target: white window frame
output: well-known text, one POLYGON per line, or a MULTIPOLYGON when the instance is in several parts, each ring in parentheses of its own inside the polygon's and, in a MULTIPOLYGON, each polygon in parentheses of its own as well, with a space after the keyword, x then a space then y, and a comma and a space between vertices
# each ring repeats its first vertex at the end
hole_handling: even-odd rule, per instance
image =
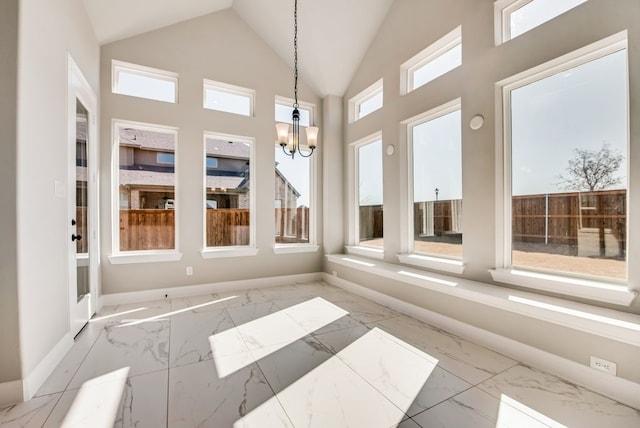
POLYGON ((254 117, 255 101, 255 90, 221 82, 205 79, 203 79, 203 108, 206 110, 218 111, 241 116, 254 117), (230 112, 226 110, 212 108, 206 106, 207 96, 207 90, 209 90, 249 98, 249 114, 230 112))
MULTIPOLYGON (((511 14, 535 0, 496 0, 494 4, 494 17, 495 39, 495 45, 497 46, 510 40, 512 40, 511 33, 510 18, 511 14)), ((531 29, 536 28, 574 8, 573 7, 555 16, 531 29)))
MULTIPOLYGON (((400 92, 402 96, 419 88, 414 88, 414 76, 415 72, 444 54, 455 47, 462 44, 462 27, 459 26, 423 50, 401 65, 400 81, 401 85, 400 92)), ((457 66, 437 77, 440 77, 459 67, 457 66)), ((422 87, 430 82, 427 82, 419 87, 422 87)))
POLYGON ((244 256, 253 256, 257 255, 258 251, 256 247, 256 222, 257 218, 255 209, 256 205, 255 174, 255 148, 256 144, 255 139, 250 137, 226 134, 215 132, 205 131, 203 137, 202 164, 203 168, 202 172, 203 182, 202 207, 202 244, 201 255, 203 259, 222 258, 244 256), (243 246, 231 246, 207 247, 206 236, 206 222, 207 204, 206 200, 207 188, 206 141, 211 138, 242 143, 246 143, 250 144, 249 175, 251 181, 250 188, 250 238, 249 245, 243 246))
MULTIPOLYGON (((378 131, 368 136, 354 142, 349 145, 348 160, 350 166, 349 171, 348 203, 349 233, 349 245, 346 246, 347 253, 373 258, 380 259, 384 259, 384 249, 360 245, 359 224, 359 148, 375 142, 381 139, 384 148, 384 141, 382 138, 382 131, 378 131)), ((381 151, 382 160, 384 165, 384 157, 381 151)), ((384 205, 384 192, 383 194, 383 207, 384 205)), ((383 167, 383 176, 384 174, 384 166, 383 167)))
MULTIPOLYGON (((548 77, 619 51, 627 49, 627 32, 626 30, 496 83, 496 196, 496 269, 489 270, 495 281, 543 291, 628 306, 635 297, 635 293, 628 288, 628 281, 611 278, 602 279, 598 277, 573 275, 569 273, 531 269, 523 269, 513 268, 511 263, 512 203, 511 172, 511 108, 510 97, 511 91, 548 77)), ((631 195, 633 183, 628 181, 627 195, 631 195)), ((630 132, 627 131, 627 157, 630 145, 630 132)), ((627 269, 629 269, 630 256, 627 252, 627 269)), ((631 222, 627 220, 628 229, 631 222)), ((630 204, 627 198, 627 209, 630 204)))
POLYGON ((382 78, 377 81, 350 99, 348 105, 348 109, 349 123, 352 123, 371 114, 376 111, 381 109, 384 105, 384 99, 383 104, 379 109, 373 111, 366 115, 362 116, 359 114, 360 106, 364 103, 378 95, 383 94, 384 84, 382 78))
POLYGON ((403 218, 406 218, 402 231, 401 247, 406 249, 406 253, 398 254, 398 259, 401 263, 423 268, 433 269, 453 273, 460 274, 464 273, 464 264, 462 259, 435 254, 416 253, 414 247, 414 208, 413 195, 414 191, 413 162, 413 129, 418 126, 462 109, 461 99, 458 98, 423 113, 403 121, 402 124, 406 131, 407 145, 407 172, 405 189, 406 187, 406 211, 402 209, 403 218))
POLYGON ((112 93, 117 94, 135 97, 135 98, 148 99, 154 101, 165 102, 174 104, 178 104, 178 73, 168 71, 140 65, 117 60, 112 60, 112 93), (174 87, 174 100, 172 101, 161 100, 154 98, 142 97, 121 92, 118 91, 119 83, 119 74, 121 71, 147 78, 169 82, 173 83, 174 87))
MULTIPOLYGON (((307 110, 309 113, 309 126, 318 126, 314 125, 317 121, 315 116, 316 110, 315 104, 298 100, 299 110, 307 110)), ((274 111, 274 121, 275 119, 275 106, 278 105, 293 109, 294 99, 289 98, 281 96, 275 96, 274 111)), ((282 123, 292 124, 292 120, 291 118, 287 121, 282 123)), ((308 127, 301 121, 300 126, 302 128, 308 127)))
POLYGON ((180 200, 180 194, 178 190, 178 128, 164 125, 153 124, 116 119, 112 119, 112 141, 111 200, 112 209, 111 218, 112 240, 112 254, 108 258, 111 264, 121 264, 176 261, 181 259, 182 254, 179 250, 180 200), (173 134, 175 139, 174 193, 175 207, 175 248, 166 250, 154 250, 120 251, 119 205, 120 201, 119 178, 119 155, 120 149, 119 128, 132 128, 173 134))

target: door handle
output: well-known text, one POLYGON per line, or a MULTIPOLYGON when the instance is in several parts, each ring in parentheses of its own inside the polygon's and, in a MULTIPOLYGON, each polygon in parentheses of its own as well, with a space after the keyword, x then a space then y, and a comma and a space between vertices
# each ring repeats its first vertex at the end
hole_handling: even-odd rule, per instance
POLYGON ((80 235, 72 234, 71 238, 73 242, 74 241, 78 240, 78 241, 82 239, 82 236, 80 235))

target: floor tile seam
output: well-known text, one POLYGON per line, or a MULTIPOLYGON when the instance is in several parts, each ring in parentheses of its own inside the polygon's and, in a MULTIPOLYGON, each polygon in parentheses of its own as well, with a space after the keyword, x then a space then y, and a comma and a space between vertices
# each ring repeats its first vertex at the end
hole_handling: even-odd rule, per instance
POLYGON ((86 361, 89 355, 102 335, 106 332, 107 325, 105 324, 101 329, 99 334, 98 334, 80 362, 75 368, 73 375, 69 379, 67 383, 66 383, 62 392, 64 393, 68 390, 74 390, 77 388, 69 388, 69 387, 78 373, 79 370, 86 361))
POLYGON ((51 410, 49 411, 47 416, 44 420, 43 422, 43 426, 46 425, 46 424, 49 419, 60 402, 63 396, 66 391, 62 392, 59 392, 55 394, 60 394, 58 398, 53 406, 51 406, 51 410))
POLYGON ((256 408, 264 404, 272 398, 275 398, 278 403, 282 409, 290 423, 295 428, 295 424, 294 424, 292 419, 283 403, 281 401, 279 397, 279 393, 275 391, 274 387, 272 386, 262 368, 258 362, 254 360, 253 364, 257 367, 265 381, 269 387, 273 394, 273 396, 262 403, 258 406, 256 408))

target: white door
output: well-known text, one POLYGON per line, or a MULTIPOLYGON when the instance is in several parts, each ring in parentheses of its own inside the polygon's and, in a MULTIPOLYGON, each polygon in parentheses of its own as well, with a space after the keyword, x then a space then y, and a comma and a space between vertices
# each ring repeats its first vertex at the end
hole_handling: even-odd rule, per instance
POLYGON ((97 264, 97 221, 96 168, 97 164, 96 99, 90 87, 74 61, 69 56, 68 136, 68 187, 69 213, 68 217, 69 279, 70 331, 74 337, 81 331, 96 310, 98 269, 97 264))

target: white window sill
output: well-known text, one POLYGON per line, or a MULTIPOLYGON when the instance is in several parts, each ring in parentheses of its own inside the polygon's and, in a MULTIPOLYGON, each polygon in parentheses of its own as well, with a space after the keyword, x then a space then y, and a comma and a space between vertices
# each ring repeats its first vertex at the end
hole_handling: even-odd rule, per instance
POLYGON ((415 254, 398 254, 398 258, 399 262, 405 264, 417 267, 430 269, 457 274, 462 274, 464 271, 464 265, 461 260, 457 260, 423 255, 415 254))
POLYGON ((492 269, 490 272, 494 281, 523 287, 533 289, 540 290, 597 301, 605 302, 625 306, 630 306, 637 294, 637 292, 629 290, 625 285, 595 281, 583 279, 559 276, 542 273, 523 270, 504 268, 506 269, 492 269))
POLYGON ((309 253, 316 252, 320 249, 318 245, 306 244, 280 244, 274 246, 273 250, 275 254, 284 254, 305 253, 309 253))
POLYGON ((350 254, 378 259, 380 260, 384 259, 384 249, 362 246, 346 246, 347 253, 350 254))
POLYGON ((128 252, 116 254, 108 257, 109 262, 112 264, 124 264, 145 263, 179 261, 182 257, 182 253, 175 250, 169 250, 167 251, 150 251, 128 252))
POLYGON ((236 257, 255 256, 258 252, 258 248, 253 248, 241 246, 242 247, 230 247, 212 248, 208 248, 201 250, 201 255, 203 259, 226 258, 236 257))

